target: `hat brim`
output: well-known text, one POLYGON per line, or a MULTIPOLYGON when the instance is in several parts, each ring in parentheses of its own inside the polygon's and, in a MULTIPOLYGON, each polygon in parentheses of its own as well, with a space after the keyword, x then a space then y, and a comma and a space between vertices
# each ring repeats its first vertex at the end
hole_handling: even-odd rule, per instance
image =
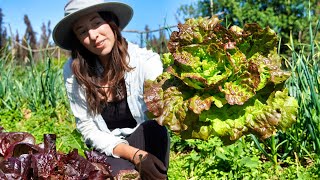
POLYGON ((133 14, 133 11, 131 7, 126 4, 118 2, 104 2, 106 3, 102 3, 85 8, 73 13, 66 16, 57 24, 53 30, 52 36, 55 43, 57 45, 64 49, 69 50, 71 50, 72 44, 72 27, 75 21, 79 18, 87 14, 95 12, 111 12, 115 14, 118 18, 119 23, 119 27, 122 31, 125 28, 132 18, 133 14))

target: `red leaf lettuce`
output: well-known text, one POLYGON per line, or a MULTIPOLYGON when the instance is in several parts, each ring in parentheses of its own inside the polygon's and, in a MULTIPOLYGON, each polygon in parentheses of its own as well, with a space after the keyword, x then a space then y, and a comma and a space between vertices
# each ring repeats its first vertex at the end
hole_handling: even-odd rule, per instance
POLYGON ((274 31, 268 27, 263 29, 258 24, 245 24, 244 28, 233 26, 228 29, 221 25, 219 18, 215 17, 192 19, 178 25, 179 31, 174 31, 171 35, 168 47, 170 53, 164 54, 162 60, 167 70, 154 81, 149 80, 145 81, 144 97, 148 110, 147 114, 161 125, 165 125, 184 138, 195 138, 206 139, 213 135, 218 136, 226 142, 233 142, 245 134, 252 133, 263 139, 269 137, 279 129, 284 130, 289 127, 295 122, 297 113, 297 101, 293 98, 288 96, 287 90, 283 90, 283 83, 291 74, 281 69, 281 59, 277 52, 278 39, 274 31))

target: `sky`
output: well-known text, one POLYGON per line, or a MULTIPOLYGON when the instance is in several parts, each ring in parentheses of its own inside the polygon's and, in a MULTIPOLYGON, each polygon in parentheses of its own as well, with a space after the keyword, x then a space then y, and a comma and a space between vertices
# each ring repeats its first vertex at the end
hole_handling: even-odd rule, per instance
MULTIPOLYGON (((41 32, 41 27, 43 23, 47 24, 49 20, 51 22, 50 29, 52 30, 59 20, 63 18, 64 14, 64 7, 68 0, 0 0, 0 7, 4 15, 3 20, 5 26, 9 35, 12 33, 14 34, 18 31, 21 38, 25 32, 26 26, 23 20, 24 14, 28 15, 30 21, 34 31, 39 35, 41 32)), ((143 31, 147 24, 150 30, 154 30, 164 26, 173 26, 178 24, 175 15, 179 7, 184 4, 189 4, 197 0, 121 0, 118 1, 126 3, 132 7, 134 11, 134 15, 130 23, 124 30, 130 30, 143 31)), ((140 35, 135 33, 129 33, 123 32, 123 34, 130 42, 140 43, 140 35)), ((172 31, 177 30, 174 27, 172 31)))

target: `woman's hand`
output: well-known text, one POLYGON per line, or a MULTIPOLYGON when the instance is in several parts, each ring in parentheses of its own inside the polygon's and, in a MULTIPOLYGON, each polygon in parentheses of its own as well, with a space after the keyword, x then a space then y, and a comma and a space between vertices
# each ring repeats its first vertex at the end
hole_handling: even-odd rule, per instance
POLYGON ((114 153, 122 158, 130 160, 135 166, 138 171, 139 171, 140 175, 143 180, 163 180, 167 178, 167 177, 166 173, 167 169, 164 165, 158 158, 151 154, 145 151, 138 149, 127 144, 121 143, 114 148, 114 153))
POLYGON ((143 180, 165 180, 167 177, 166 172, 167 170, 163 163, 156 157, 155 156, 151 154, 141 150, 137 150, 132 159, 132 161, 135 165, 136 169, 139 171, 140 175, 143 180))

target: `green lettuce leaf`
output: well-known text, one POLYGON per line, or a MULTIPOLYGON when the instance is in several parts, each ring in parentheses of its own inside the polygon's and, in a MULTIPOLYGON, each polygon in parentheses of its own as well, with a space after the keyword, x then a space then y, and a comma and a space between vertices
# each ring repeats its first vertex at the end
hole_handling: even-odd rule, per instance
POLYGON ((179 30, 172 33, 168 45, 169 53, 164 54, 162 60, 167 70, 155 80, 145 82, 144 97, 148 110, 147 115, 167 127, 184 138, 194 138, 207 139, 211 136, 218 136, 227 143, 231 143, 238 139, 242 136, 251 133, 256 135, 262 139, 269 137, 278 130, 286 130, 295 122, 297 110, 297 101, 293 98, 288 96, 287 90, 283 89, 283 83, 291 74, 281 69, 281 58, 277 53, 278 38, 274 31, 268 27, 263 29, 258 24, 246 24, 243 29, 237 26, 233 26, 228 29, 221 25, 218 17, 204 18, 190 19, 183 24, 178 25, 179 30))

